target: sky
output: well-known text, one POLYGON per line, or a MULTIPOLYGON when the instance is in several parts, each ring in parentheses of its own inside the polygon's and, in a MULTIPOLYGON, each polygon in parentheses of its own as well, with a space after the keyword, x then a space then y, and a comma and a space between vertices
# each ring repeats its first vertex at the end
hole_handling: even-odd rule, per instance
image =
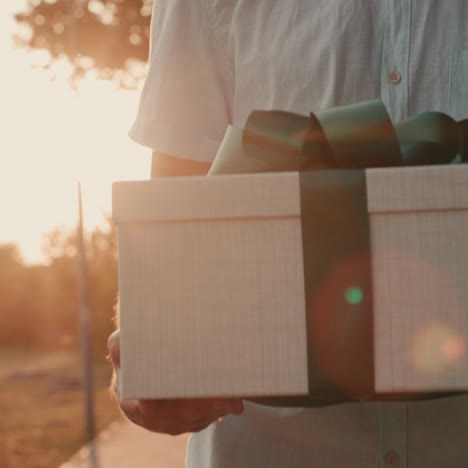
POLYGON ((19 246, 23 259, 28 263, 39 263, 45 261, 40 250, 44 236, 58 226, 73 229, 77 222, 77 184, 82 183, 85 227, 105 226, 105 215, 111 214, 111 186, 113 181, 146 179, 150 171, 150 150, 134 143, 127 136, 137 110, 140 90, 120 91, 111 83, 97 80, 93 75, 82 82, 77 92, 71 89, 67 80, 69 68, 65 62, 56 64, 50 71, 37 66, 44 62, 44 54, 27 52, 14 46, 12 36, 15 26, 12 14, 23 7, 25 0, 7 0, 0 3, 0 244, 14 242, 19 246))

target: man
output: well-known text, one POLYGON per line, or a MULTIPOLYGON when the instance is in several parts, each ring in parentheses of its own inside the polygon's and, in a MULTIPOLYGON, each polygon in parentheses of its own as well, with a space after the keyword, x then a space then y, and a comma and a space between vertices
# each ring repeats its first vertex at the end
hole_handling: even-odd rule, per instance
MULTIPOLYGON (((304 114, 321 109, 380 97, 395 122, 427 110, 444 112, 459 120, 468 116, 468 0, 231 0, 201 0, 196 2, 157 0, 154 6, 149 74, 142 94, 139 113, 131 132, 132 138, 153 150, 152 176, 199 175, 207 172, 228 124, 242 128, 251 111, 257 109, 277 109, 304 114)), ((134 422, 153 431, 174 434, 194 431, 189 444, 187 463, 189 467, 282 467, 351 468, 355 467, 462 468, 468 465, 468 395, 418 402, 376 403, 352 403, 312 409, 276 409, 229 399, 166 401, 121 402, 122 409, 134 422)), ((117 369, 119 346, 117 332, 110 339, 110 352, 117 369)))

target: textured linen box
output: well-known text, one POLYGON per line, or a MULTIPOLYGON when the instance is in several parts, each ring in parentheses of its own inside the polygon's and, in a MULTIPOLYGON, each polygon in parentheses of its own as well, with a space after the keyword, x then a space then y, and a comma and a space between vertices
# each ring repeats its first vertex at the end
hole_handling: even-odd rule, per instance
POLYGON ((302 173, 295 172, 172 178, 113 184, 113 218, 118 227, 121 346, 121 371, 120 390, 123 398, 180 398, 213 396, 270 397, 291 396, 303 405, 302 395, 319 404, 330 400, 375 398, 377 394, 430 394, 468 389, 468 369, 466 342, 468 332, 468 169, 465 165, 349 171, 362 179, 364 190, 355 195, 364 213, 353 215, 353 192, 343 192, 342 199, 330 200, 344 171, 317 171, 312 184, 324 215, 304 222, 304 207, 309 205, 301 189, 302 173), (348 248, 346 244, 357 232, 369 249, 348 248), (322 267, 314 279, 308 270, 315 256, 322 267), (330 255, 332 265, 324 265, 330 255))

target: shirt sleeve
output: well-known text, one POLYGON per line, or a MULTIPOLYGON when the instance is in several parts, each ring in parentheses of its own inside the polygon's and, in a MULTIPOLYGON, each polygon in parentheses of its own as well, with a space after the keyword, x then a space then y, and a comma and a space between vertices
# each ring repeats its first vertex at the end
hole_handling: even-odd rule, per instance
POLYGON ((232 78, 226 57, 214 26, 212 14, 207 1, 159 0, 154 2, 152 22, 149 70, 141 95, 138 113, 129 135, 135 141, 156 151, 178 157, 206 162, 212 162, 226 129, 232 118, 232 78))

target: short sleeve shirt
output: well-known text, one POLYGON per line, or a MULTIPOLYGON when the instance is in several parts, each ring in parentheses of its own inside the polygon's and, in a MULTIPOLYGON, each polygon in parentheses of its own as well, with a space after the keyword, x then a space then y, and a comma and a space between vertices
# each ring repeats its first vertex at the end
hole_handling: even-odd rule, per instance
MULTIPOLYGON (((445 112, 457 120, 468 118, 468 0, 156 0, 154 4, 149 71, 142 94, 138 115, 130 133, 134 140, 156 151, 194 160, 212 162, 228 124, 243 128, 250 111, 274 109, 306 114, 325 108, 378 98, 382 99, 395 123, 425 110, 445 112)), ((373 468, 399 467, 414 468, 465 468, 468 464, 468 396, 461 395, 428 401, 391 403, 351 403, 311 409, 277 409, 247 403, 243 416, 228 417, 190 438, 187 461, 188 468, 248 468, 252 467, 373 468)))

